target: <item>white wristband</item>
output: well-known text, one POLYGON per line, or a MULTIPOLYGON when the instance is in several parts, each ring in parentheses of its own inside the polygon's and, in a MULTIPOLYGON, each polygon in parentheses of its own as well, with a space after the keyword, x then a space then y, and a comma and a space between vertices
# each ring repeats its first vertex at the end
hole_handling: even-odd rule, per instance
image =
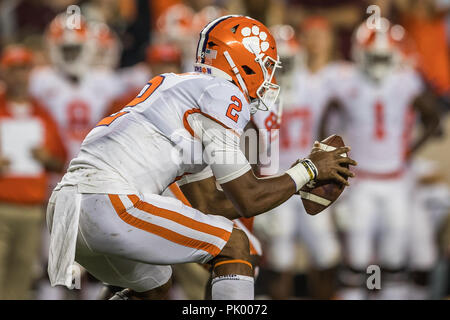
POLYGON ((285 172, 287 174, 293 179, 296 185, 296 191, 298 191, 307 183, 311 180, 311 177, 304 165, 300 162, 285 172))

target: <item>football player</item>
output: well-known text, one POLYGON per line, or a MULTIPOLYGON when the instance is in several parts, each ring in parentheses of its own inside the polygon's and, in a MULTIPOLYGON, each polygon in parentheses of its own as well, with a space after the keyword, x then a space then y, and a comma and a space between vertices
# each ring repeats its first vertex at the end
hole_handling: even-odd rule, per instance
POLYGON ((66 14, 60 14, 51 22, 45 35, 50 57, 51 66, 41 67, 34 71, 30 80, 30 92, 52 115, 58 123, 71 160, 78 153, 81 143, 88 132, 105 114, 111 103, 123 93, 121 83, 110 68, 115 64, 114 57, 103 56, 103 61, 109 68, 98 67, 98 57, 102 55, 100 43, 111 44, 112 40, 108 37, 109 41, 105 41, 105 25, 90 25, 82 18, 80 28, 71 29, 66 26, 66 14))
MULTIPOLYGON (((364 22, 355 32, 352 50, 356 65, 343 65, 336 82, 333 87, 346 119, 346 141, 352 145, 352 156, 359 161, 358 178, 348 194, 348 211, 346 237, 349 270, 344 274, 343 279, 349 288, 342 291, 341 297, 351 299, 363 299, 367 297, 367 291, 363 288, 366 284, 366 270, 372 262, 381 266, 383 285, 379 297, 385 299, 405 297, 403 281, 401 280, 406 261, 406 245, 410 207, 409 189, 405 181, 405 172, 409 158, 426 140, 432 136, 438 125, 437 114, 424 91, 423 85, 419 75, 409 64, 404 63, 402 44, 405 38, 405 31, 401 26, 390 24, 388 20, 383 19, 379 29, 371 28, 364 22), (421 134, 412 142, 412 131, 415 126, 414 112, 418 112, 423 124, 421 134)), ((325 120, 330 113, 326 111, 325 120)))
POLYGON ((275 72, 280 67, 275 41, 267 28, 256 20, 242 16, 224 16, 209 23, 201 32, 196 52, 196 73, 180 74, 166 73, 152 78, 137 96, 119 112, 100 121, 84 140, 78 156, 71 161, 67 172, 52 194, 47 211, 47 220, 51 235, 49 266, 49 274, 52 285, 70 285, 72 265, 75 260, 102 282, 126 288, 112 298, 135 299, 146 299, 164 296, 170 286, 171 264, 191 262, 210 263, 213 276, 211 287, 212 299, 253 299, 253 267, 249 261, 249 243, 244 232, 233 227, 231 219, 254 216, 267 211, 289 199, 306 183, 313 179, 332 179, 339 183, 348 184, 344 177, 352 177, 353 173, 341 165, 356 165, 353 160, 339 155, 349 151, 350 147, 342 147, 328 153, 314 147, 308 158, 298 160, 282 175, 260 179, 255 176, 239 145, 239 138, 250 118, 251 112, 269 110, 278 95, 280 88, 275 79, 275 72), (160 195, 172 183, 184 175, 200 181, 208 179, 211 187, 205 195, 207 205, 201 211, 185 205, 180 200, 160 195), (223 192, 216 191, 216 181, 220 184, 223 192), (210 173, 203 170, 209 165, 211 169, 210 173))

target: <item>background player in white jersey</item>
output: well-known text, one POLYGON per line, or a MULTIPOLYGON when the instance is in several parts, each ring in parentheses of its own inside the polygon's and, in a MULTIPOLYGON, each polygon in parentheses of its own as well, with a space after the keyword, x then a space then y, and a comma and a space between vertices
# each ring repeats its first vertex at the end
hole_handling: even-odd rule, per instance
POLYGON ((382 19, 381 28, 370 30, 364 22, 356 31, 352 48, 356 65, 343 66, 334 88, 346 116, 346 139, 352 146, 352 155, 359 161, 358 178, 348 194, 348 216, 342 221, 346 221, 346 243, 349 271, 343 280, 353 287, 342 292, 342 298, 364 299, 367 293, 364 289, 366 277, 366 268, 374 262, 382 267, 383 286, 379 298, 404 298, 404 287, 399 279, 406 262, 406 245, 410 208, 410 189, 405 182, 404 175, 410 155, 415 151, 432 135, 438 124, 437 114, 433 110, 432 106, 422 94, 424 89, 420 78, 413 68, 406 64, 402 56, 401 43, 405 36, 405 30, 400 25, 391 25, 386 19, 382 19), (412 144, 412 132, 415 126, 414 110, 419 113, 424 126, 418 138, 412 144))
POLYGON ((283 175, 262 179, 257 179, 239 147, 239 137, 250 118, 250 111, 267 110, 277 98, 279 88, 273 76, 279 65, 275 41, 266 27, 256 20, 240 16, 225 16, 211 22, 201 31, 197 51, 196 69, 206 74, 164 74, 151 79, 136 98, 121 111, 100 121, 83 142, 80 153, 71 163, 68 171, 50 198, 47 219, 51 234, 49 273, 52 284, 68 285, 72 279, 71 275, 67 276, 75 259, 97 278, 112 285, 131 288, 120 293, 117 297, 149 298, 166 292, 171 274, 170 264, 189 262, 212 263, 212 299, 253 299, 252 267, 249 261, 248 239, 242 231, 235 229, 228 218, 249 217, 262 213, 285 201, 311 179, 334 179, 340 183, 349 184, 344 178, 354 175, 340 164, 356 164, 353 160, 339 155, 350 150, 346 147, 327 152, 314 148, 309 160, 298 161, 283 175), (180 201, 160 195, 166 187, 183 174, 199 174, 208 164, 224 192, 218 192, 214 184, 209 193, 213 204, 221 203, 235 208, 227 218, 216 214, 221 212, 202 212, 183 205, 180 201))
MULTIPOLYGON (((285 170, 289 168, 293 160, 300 155, 305 157, 309 152, 309 146, 319 139, 318 132, 319 124, 323 111, 332 97, 329 87, 334 73, 334 66, 330 64, 332 48, 332 33, 328 21, 324 18, 317 16, 312 16, 304 21, 300 27, 301 31, 301 50, 295 54, 296 61, 286 76, 282 78, 283 89, 288 88, 281 93, 283 108, 280 135, 280 170, 285 170)), ((283 284, 270 286, 276 289, 271 294, 274 298, 286 299, 292 296, 293 270, 297 255, 296 245, 301 238, 307 247, 311 260, 311 264, 314 271, 310 271, 309 286, 311 298, 328 299, 332 298, 334 291, 335 270, 340 258, 340 247, 334 231, 332 216, 328 212, 315 216, 308 215, 304 210, 300 198, 293 197, 286 202, 268 214, 257 218, 257 225, 266 236, 267 254, 267 261, 270 268, 279 274, 273 282, 283 284)))
POLYGON ((82 18, 80 29, 69 29, 66 25, 66 14, 60 14, 50 24, 46 33, 51 65, 39 68, 33 72, 30 82, 30 92, 49 111, 59 124, 63 138, 66 143, 70 158, 75 157, 85 136, 105 114, 111 103, 123 93, 121 83, 115 75, 112 69, 116 64, 114 60, 118 58, 117 50, 109 50, 110 56, 104 54, 103 46, 114 47, 114 38, 105 36, 107 25, 89 24, 82 18), (102 58, 103 66, 98 60, 102 58))

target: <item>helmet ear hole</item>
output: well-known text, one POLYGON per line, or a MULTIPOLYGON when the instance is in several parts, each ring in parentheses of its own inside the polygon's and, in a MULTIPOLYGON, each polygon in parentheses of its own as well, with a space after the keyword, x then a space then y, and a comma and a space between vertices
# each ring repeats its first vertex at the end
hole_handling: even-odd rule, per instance
POLYGON ((250 75, 255 74, 255 71, 248 66, 247 65, 243 65, 242 67, 244 71, 247 75, 250 75))

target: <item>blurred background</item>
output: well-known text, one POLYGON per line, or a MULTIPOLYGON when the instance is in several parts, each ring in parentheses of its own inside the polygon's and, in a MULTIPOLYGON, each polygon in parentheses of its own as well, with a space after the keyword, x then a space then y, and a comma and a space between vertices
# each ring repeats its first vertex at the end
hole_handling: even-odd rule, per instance
MULTIPOLYGON (((313 141, 338 132, 352 148, 352 157, 360 163, 359 176, 333 207, 315 217, 306 217, 299 200, 255 219, 252 232, 261 243, 262 251, 256 284, 256 299, 445 299, 450 297, 450 120, 447 115, 450 105, 450 0, 182 0, 0 0, 0 299, 98 299, 103 286, 82 270, 80 289, 51 288, 47 277, 48 231, 45 221, 45 208, 49 195, 88 132, 103 117, 119 110, 137 94, 149 79, 160 73, 193 71, 198 34, 207 23, 225 14, 243 14, 264 22, 273 31, 284 68, 278 78, 282 92, 279 103, 282 107, 280 145, 280 169, 300 156, 306 156, 313 141), (381 267, 381 290, 368 269, 369 264, 381 267)), ((201 266, 189 264, 175 267, 171 299, 203 299, 209 273, 201 266)))

